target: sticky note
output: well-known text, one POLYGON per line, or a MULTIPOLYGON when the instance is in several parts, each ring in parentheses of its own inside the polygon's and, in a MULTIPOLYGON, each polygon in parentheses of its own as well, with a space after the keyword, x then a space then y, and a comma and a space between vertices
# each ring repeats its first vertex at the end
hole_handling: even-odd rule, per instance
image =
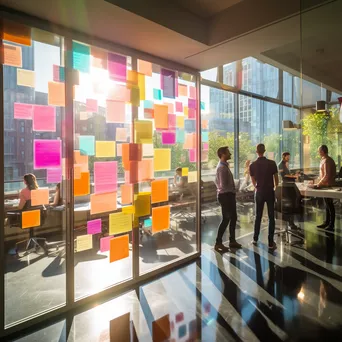
POLYGON ((183 167, 181 172, 182 174, 182 176, 188 176, 189 170, 188 168, 184 167, 183 167))
POLYGON ((210 151, 203 151, 202 149, 201 154, 201 162, 208 162, 209 152, 210 151))
POLYGON ((174 113, 174 104, 169 102, 164 102, 164 104, 168 106, 168 113, 171 114, 169 113, 174 113))
POLYGON ((209 123, 209 121, 207 120, 203 120, 201 121, 202 129, 208 129, 209 123))
POLYGON ((60 82, 48 82, 48 104, 56 106, 65 107, 65 84, 60 82))
POLYGON ((207 143, 203 143, 203 148, 201 148, 205 151, 207 151, 209 148, 209 144, 207 143))
POLYGON ((149 193, 138 193, 140 194, 136 195, 136 198, 134 202, 135 210, 135 216, 138 217, 149 216, 151 213, 151 193, 147 192, 149 193))
POLYGON ((152 144, 153 142, 153 128, 152 121, 146 121, 138 120, 134 122, 134 133, 135 137, 134 139, 135 143, 142 144, 152 144))
POLYGON ((155 156, 154 155, 154 151, 153 144, 144 144, 142 145, 143 151, 143 157, 155 156))
POLYGON ((91 46, 91 65, 96 68, 107 69, 107 57, 108 55, 107 51, 93 46, 91 46))
POLYGON ((94 162, 94 185, 95 193, 113 192, 117 190, 117 175, 118 169, 116 161, 110 161, 106 162, 94 162))
POLYGON ((168 205, 166 206, 162 206, 154 208, 152 208, 152 232, 155 233, 167 229, 169 229, 170 225, 170 206, 168 205))
POLYGON ((155 180, 151 182, 151 203, 157 203, 164 202, 168 201, 169 197, 168 188, 168 179, 162 179, 158 180, 155 180))
POLYGON ((154 170, 155 172, 160 171, 169 171, 171 168, 171 149, 154 149, 154 170))
POLYGON ((179 326, 178 331, 178 338, 181 339, 186 336, 187 332, 187 325, 183 324, 184 325, 179 326))
POLYGON ((107 106, 106 111, 106 122, 109 123, 125 123, 126 119, 125 120, 126 108, 125 102, 115 101, 111 101, 107 100, 106 102, 107 106))
POLYGON ((14 103, 14 118, 16 119, 20 119, 31 120, 33 117, 33 105, 31 104, 18 103, 14 103))
POLYGON ((116 133, 115 137, 116 139, 115 138, 116 141, 125 142, 127 141, 127 129, 124 127, 117 127, 116 129, 116 133))
POLYGON ((188 176, 188 183, 192 183, 197 182, 197 171, 189 171, 188 176))
POLYGON ((184 116, 177 116, 176 119, 176 124, 177 128, 184 128, 184 116))
POLYGON ((127 68, 126 63, 127 65, 127 60, 126 56, 118 55, 119 54, 108 53, 108 67, 109 75, 110 79, 117 81, 126 82, 127 72, 127 68))
POLYGON ((188 108, 189 107, 185 106, 183 108, 184 115, 187 117, 188 117, 188 108))
POLYGON ((153 92, 153 96, 154 100, 162 100, 162 90, 160 89, 155 89, 154 87, 153 92))
POLYGON ((110 263, 113 262, 129 257, 129 238, 128 234, 122 236, 116 237, 110 240, 110 263))
POLYGON ((116 192, 111 192, 113 193, 93 194, 90 195, 91 209, 90 214, 92 215, 106 212, 115 211, 117 208, 117 196, 116 192))
POLYGON ((178 87, 178 96, 180 97, 182 96, 187 97, 188 95, 188 89, 186 85, 179 84, 178 87))
POLYGON ((176 132, 176 142, 179 143, 184 143, 185 139, 185 131, 182 129, 177 129, 176 132))
POLYGON ((168 106, 166 105, 161 105, 155 104, 154 106, 154 110, 155 128, 158 129, 168 129, 168 106))
POLYGON ((131 88, 131 92, 130 101, 133 106, 135 106, 139 107, 140 105, 140 90, 138 86, 132 86, 131 88))
POLYGON ((127 183, 131 184, 135 184, 139 182, 139 166, 138 161, 129 161, 129 170, 127 170, 128 174, 128 176, 127 183))
POLYGON ((98 111, 98 101, 95 99, 86 99, 86 111, 89 112, 93 112, 97 113, 98 111))
POLYGON ((168 127, 169 125, 168 129, 173 130, 177 129, 176 128, 176 114, 168 114, 168 119, 169 117, 168 123, 168 127))
POLYGON ((197 160, 197 158, 196 149, 189 149, 189 161, 192 162, 196 162, 197 160))
POLYGON ((207 132, 202 131, 202 142, 208 142, 209 140, 209 133, 207 132))
POLYGON ((183 103, 181 102, 176 101, 175 105, 176 109, 176 113, 177 112, 183 113, 183 103))
POLYGON ((142 159, 142 144, 131 143, 129 144, 122 144, 122 160, 123 166, 125 170, 129 170, 130 168, 129 162, 132 161, 141 161, 142 159))
POLYGON ((139 73, 138 76, 138 84, 139 90, 140 100, 145 100, 146 95, 145 76, 145 75, 139 73))
POLYGON ((196 130, 196 120, 192 119, 189 119, 184 121, 184 128, 186 132, 195 132, 196 130))
POLYGON ((100 239, 100 252, 104 252, 109 251, 110 247, 110 240, 113 239, 113 236, 106 236, 108 237, 104 237, 100 239))
POLYGON ((205 102, 201 101, 200 104, 200 106, 201 110, 205 110, 205 102))
POLYGON ((196 148, 196 134, 194 133, 188 133, 190 134, 186 134, 185 141, 183 148, 186 149, 192 149, 196 148))
POLYGON ((188 108, 191 109, 196 109, 197 107, 197 100, 195 99, 189 98, 188 101, 188 108))
POLYGON ((108 158, 115 157, 116 155, 116 150, 115 141, 96 141, 96 157, 101 158, 108 158))
POLYGON ((39 210, 32 210, 30 211, 23 211, 21 215, 22 223, 21 227, 24 229, 27 228, 37 227, 41 225, 41 219, 40 215, 41 211, 39 210))
POLYGON ((50 106, 38 105, 34 105, 33 108, 33 125, 32 127, 33 131, 54 132, 56 132, 56 111, 55 107, 50 106))
POLYGON ((31 205, 33 206, 37 206, 42 205, 49 204, 49 189, 47 188, 38 188, 40 189, 32 190, 31 191, 31 205))
POLYGON ((121 194, 121 204, 124 205, 131 204, 133 201, 133 186, 130 184, 124 184, 120 186, 121 194))
POLYGON ((154 161, 151 157, 151 159, 143 159, 143 160, 138 162, 138 181, 140 182, 144 181, 148 181, 154 178, 154 161))
POLYGON ((114 213, 109 215, 109 235, 114 235, 123 233, 128 232, 132 230, 132 214, 128 214, 120 212, 121 213, 114 213))
POLYGON ((60 168, 58 169, 48 169, 47 172, 47 183, 60 183, 62 180, 62 169, 60 168))
POLYGON ((89 73, 90 69, 90 46, 78 43, 74 41, 72 43, 73 63, 73 69, 78 70, 85 73, 89 73))
POLYGON ((78 151, 74 151, 74 163, 80 165, 82 165, 82 171, 84 172, 88 171, 88 156, 86 155, 81 155, 80 151, 76 150, 78 151))
POLYGON ((1 39, 15 43, 28 46, 31 46, 31 28, 22 24, 4 19, 3 21, 3 25, 2 30, 1 39))
POLYGON ((174 145, 176 141, 176 136, 175 132, 162 131, 162 144, 170 145, 174 145))
POLYGON ((196 119, 196 109, 188 108, 188 118, 191 119, 196 119))
POLYGON ((144 118, 147 119, 153 119, 154 117, 154 109, 144 108, 144 118))
POLYGON ((128 214, 135 214, 135 206, 132 205, 128 206, 122 207, 122 212, 128 214))
POLYGON ((54 34, 50 32, 34 28, 33 27, 31 32, 32 34, 32 39, 37 42, 40 42, 45 44, 54 45, 59 45, 55 42, 60 40, 58 38, 57 36, 55 40, 55 34, 54 34))
POLYGON ((77 236, 76 239, 76 251, 79 252, 91 249, 93 248, 93 236, 91 235, 83 235, 81 236, 77 236))
POLYGON ((20 46, 16 46, 4 43, 3 44, 2 46, 3 50, 3 64, 6 65, 21 68, 22 66, 22 49, 20 46))
POLYGON ((197 98, 196 92, 196 88, 193 86, 189 86, 189 97, 195 99, 197 98))
POLYGON ((102 220, 100 219, 96 219, 87 222, 87 234, 93 235, 91 234, 97 234, 102 232, 102 220))
POLYGON ((64 67, 57 65, 53 65, 53 81, 56 82, 64 82, 65 80, 65 71, 64 67))
POLYGON ((30 70, 21 69, 17 69, 17 85, 22 86, 30 87, 34 88, 35 86, 35 72, 30 70))
POLYGON ((142 60, 138 59, 138 72, 147 76, 152 76, 152 63, 142 60))
POLYGON ((127 70, 126 82, 134 85, 138 85, 138 72, 133 70, 127 70))
POLYGON ((90 192, 90 176, 89 172, 81 172, 81 175, 79 179, 74 179, 74 196, 84 196, 89 194, 90 192))
POLYGON ((161 88, 163 91, 163 96, 166 97, 171 98, 175 98, 175 72, 170 70, 164 69, 162 67, 160 75, 161 79, 161 88))
POLYGON ((108 93, 107 100, 123 102, 130 102, 130 89, 123 85, 113 84, 112 87, 109 88, 108 93))
POLYGON ((79 165, 75 164, 73 170, 74 168, 74 179, 80 179, 81 177, 82 169, 82 165, 79 165))
POLYGON ((116 144, 117 150, 116 154, 117 156, 118 157, 122 157, 122 144, 117 144, 119 143, 116 144))
POLYGON ((37 139, 33 141, 33 151, 34 165, 34 169, 52 169, 61 168, 61 153, 62 149, 61 140, 43 140, 37 139))
POLYGON ((95 154, 95 138, 94 136, 90 136, 82 135, 80 136, 79 137, 79 146, 81 155, 94 156, 95 154))

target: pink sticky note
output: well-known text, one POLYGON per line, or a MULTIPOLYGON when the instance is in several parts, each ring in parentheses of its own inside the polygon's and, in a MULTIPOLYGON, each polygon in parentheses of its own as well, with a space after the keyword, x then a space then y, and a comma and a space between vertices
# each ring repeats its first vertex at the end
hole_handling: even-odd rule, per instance
POLYGON ((175 144, 176 139, 176 135, 175 132, 162 132, 162 144, 172 145, 175 144))
POLYGON ((38 105, 34 105, 33 108, 33 131, 55 132, 56 132, 56 111, 55 107, 51 106, 38 105))
POLYGON ((188 101, 188 108, 195 109, 197 108, 197 100, 192 98, 189 98, 188 101))
POLYGON ((117 127, 116 130, 116 139, 114 140, 118 141, 125 142, 127 141, 127 130, 124 126, 123 128, 121 127, 117 127))
POLYGON ((175 112, 174 108, 174 104, 169 102, 165 102, 164 104, 168 106, 168 113, 174 114, 173 113, 175 112))
POLYGON ((60 75, 59 66, 57 65, 53 65, 53 81, 55 82, 59 82, 60 80, 60 75))
POLYGON ((115 237, 113 236, 110 236, 102 238, 100 240, 100 251, 103 252, 109 251, 110 247, 110 240, 115 237))
POLYGON ((94 162, 94 175, 95 193, 98 194, 98 193, 113 192, 117 191, 117 161, 112 161, 110 162, 94 162))
POLYGON ((125 102, 130 102, 131 92, 126 86, 117 84, 114 84, 108 91, 108 95, 107 100, 125 102))
POLYGON ((196 150, 197 149, 190 149, 189 152, 189 161, 195 163, 197 161, 196 150))
POLYGON ((102 220, 100 219, 95 219, 97 220, 92 220, 87 222, 87 234, 97 234, 102 232, 102 220))
POLYGON ((125 102, 107 100, 106 121, 108 123, 125 123, 125 102))
POLYGON ((203 143, 203 150, 206 151, 209 149, 209 144, 207 143, 203 143))
POLYGON ((127 72, 127 58, 124 56, 119 55, 111 53, 108 53, 108 67, 109 75, 110 79, 112 79, 116 81, 126 82, 127 72))
POLYGON ((60 168, 58 169, 48 169, 47 172, 47 183, 60 183, 62 180, 62 169, 60 168))
POLYGON ((188 119, 196 119, 196 109, 190 108, 188 108, 188 119))
POLYGON ((196 97, 196 88, 192 86, 189 86, 189 96, 194 99, 196 99, 197 95, 196 97))
POLYGON ((116 144, 117 152, 117 157, 122 157, 122 144, 116 144))
POLYGON ((17 119, 22 119, 31 120, 33 116, 33 105, 31 104, 18 103, 14 103, 14 118, 17 119))
POLYGON ((168 114, 168 121, 169 129, 175 129, 176 127, 176 120, 177 122, 176 114, 168 114))
POLYGON ((181 102, 176 101, 176 112, 180 112, 183 113, 183 103, 181 102))
POLYGON ((34 169, 52 169, 61 168, 61 155, 62 145, 61 140, 42 140, 38 139, 33 141, 33 149, 34 169))
POLYGON ((95 99, 86 99, 86 111, 89 112, 96 112, 94 113, 98 112, 98 101, 95 99))

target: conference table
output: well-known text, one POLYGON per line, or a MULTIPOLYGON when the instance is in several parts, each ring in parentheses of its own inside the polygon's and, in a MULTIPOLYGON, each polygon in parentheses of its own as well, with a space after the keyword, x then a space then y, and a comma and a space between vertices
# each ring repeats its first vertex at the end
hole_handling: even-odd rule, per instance
POLYGON ((335 199, 342 200, 342 188, 340 187, 321 188, 317 189, 311 188, 307 185, 303 183, 295 183, 303 197, 307 197, 326 198, 330 198, 335 199))

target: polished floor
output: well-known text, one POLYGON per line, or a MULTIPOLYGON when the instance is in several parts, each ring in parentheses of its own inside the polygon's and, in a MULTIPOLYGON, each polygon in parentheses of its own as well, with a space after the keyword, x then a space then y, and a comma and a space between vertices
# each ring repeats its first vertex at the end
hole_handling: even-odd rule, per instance
MULTIPOLYGON (((299 244, 299 239, 293 238, 292 245, 284 243, 284 235, 277 236, 278 250, 269 252, 265 243, 267 239, 267 228, 264 224, 258 246, 250 245, 252 222, 246 222, 246 233, 242 234, 243 228, 239 228, 239 241, 244 245, 242 249, 222 255, 215 252, 211 246, 215 233, 212 228, 203 228, 203 253, 198 261, 127 293, 35 331, 16 339, 18 341, 173 341, 340 341, 342 334, 342 219, 338 216, 335 234, 328 233, 315 227, 322 217, 322 211, 314 208, 301 225, 302 230, 300 234, 305 237, 305 244, 299 244)), ((284 223, 277 221, 277 227, 282 228, 284 223)), ((212 219, 208 214, 207 221, 212 219)))

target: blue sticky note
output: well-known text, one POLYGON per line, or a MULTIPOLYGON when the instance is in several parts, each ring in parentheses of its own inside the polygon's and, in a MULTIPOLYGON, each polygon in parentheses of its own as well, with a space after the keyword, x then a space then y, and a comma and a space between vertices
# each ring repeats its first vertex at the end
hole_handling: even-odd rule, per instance
POLYGON ((95 137, 93 136, 79 136, 79 144, 80 154, 83 155, 94 156, 95 154, 95 137))
POLYGON ((155 89, 154 87, 153 92, 153 96, 155 100, 162 100, 162 90, 160 89, 155 89))
POLYGON ((208 132, 202 132, 202 142, 208 142, 209 140, 208 132))
POLYGON ((179 327, 178 332, 178 338, 180 339, 184 337, 185 335, 186 337, 187 330, 187 326, 185 325, 183 325, 179 327))
POLYGON ((149 100, 144 100, 144 108, 148 109, 152 109, 154 108, 154 104, 153 101, 149 100))
POLYGON ((186 132, 190 132, 191 133, 196 131, 196 120, 192 119, 186 119, 188 120, 184 120, 184 128, 186 132))
POLYGON ((73 68, 80 71, 85 73, 89 73, 90 69, 90 46, 78 43, 73 41, 72 45, 73 57, 73 68))
POLYGON ((177 129, 176 132, 176 142, 179 143, 184 143, 185 141, 185 131, 182 129, 177 129))
POLYGON ((144 221, 144 226, 145 228, 150 227, 152 227, 152 219, 147 219, 145 220, 144 221))
POLYGON ((59 68, 59 78, 60 82, 65 82, 65 68, 61 66, 59 68))
POLYGON ((201 109, 201 110, 205 110, 205 103, 201 101, 200 103, 201 109))

